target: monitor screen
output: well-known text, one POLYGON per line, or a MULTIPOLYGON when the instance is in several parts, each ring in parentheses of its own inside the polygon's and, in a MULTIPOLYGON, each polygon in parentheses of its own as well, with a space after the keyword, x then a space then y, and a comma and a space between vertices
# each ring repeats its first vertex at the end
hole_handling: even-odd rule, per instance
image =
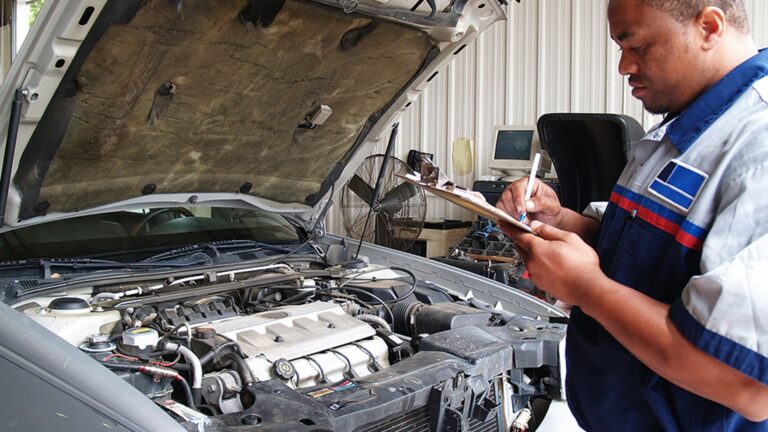
POLYGON ((531 147, 533 143, 534 130, 499 130, 497 134, 496 141, 495 150, 493 158, 499 160, 523 160, 528 161, 531 157, 531 147))
MULTIPOLYGON (((502 172, 506 178, 515 178, 527 175, 530 171, 535 154, 541 151, 535 125, 499 125, 494 127, 493 145, 489 167, 493 170, 502 172)), ((543 158, 543 164, 540 168, 548 169, 543 158)))

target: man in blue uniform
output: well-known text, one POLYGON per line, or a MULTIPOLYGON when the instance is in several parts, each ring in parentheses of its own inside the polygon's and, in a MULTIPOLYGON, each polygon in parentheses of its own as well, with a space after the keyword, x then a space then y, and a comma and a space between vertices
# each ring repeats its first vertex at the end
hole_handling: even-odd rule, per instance
POLYGON ((619 72, 628 76, 633 96, 641 100, 649 112, 666 114, 663 122, 637 143, 607 205, 592 204, 582 215, 561 207, 554 192, 538 181, 530 201, 524 199, 526 179, 511 184, 497 206, 516 217, 525 209, 538 236, 502 226, 518 245, 535 284, 573 307, 567 336, 568 402, 580 425, 590 431, 768 431, 768 310, 768 51, 759 53, 751 40, 743 0, 610 0, 608 10, 611 36, 621 49, 619 72))

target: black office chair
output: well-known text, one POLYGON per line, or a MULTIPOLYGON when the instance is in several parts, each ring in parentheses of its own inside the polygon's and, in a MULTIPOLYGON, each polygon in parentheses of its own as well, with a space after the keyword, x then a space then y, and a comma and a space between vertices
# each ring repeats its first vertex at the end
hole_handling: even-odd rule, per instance
POLYGON ((580 213, 591 201, 608 201, 614 185, 627 162, 627 156, 631 142, 640 140, 645 134, 643 127, 635 120, 629 116, 613 114, 554 113, 542 115, 539 119, 537 126, 542 148, 548 152, 557 173, 561 205, 580 213))

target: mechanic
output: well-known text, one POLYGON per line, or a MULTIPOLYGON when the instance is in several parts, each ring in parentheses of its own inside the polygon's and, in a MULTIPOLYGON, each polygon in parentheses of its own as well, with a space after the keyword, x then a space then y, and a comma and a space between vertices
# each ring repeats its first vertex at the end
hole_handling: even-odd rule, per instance
POLYGON ((768 430, 768 314, 768 196, 768 50, 759 53, 749 35, 745 6, 741 0, 609 0, 608 17, 611 36, 621 49, 619 72, 627 77, 633 93, 651 113, 667 114, 636 146, 606 206, 591 205, 583 215, 561 207, 554 191, 537 180, 531 200, 524 200, 525 178, 508 186, 497 206, 517 218, 525 208, 537 237, 503 224, 504 231, 518 244, 533 281, 543 290, 574 306, 570 318, 566 349, 568 402, 580 425, 588 431, 737 431, 768 430))

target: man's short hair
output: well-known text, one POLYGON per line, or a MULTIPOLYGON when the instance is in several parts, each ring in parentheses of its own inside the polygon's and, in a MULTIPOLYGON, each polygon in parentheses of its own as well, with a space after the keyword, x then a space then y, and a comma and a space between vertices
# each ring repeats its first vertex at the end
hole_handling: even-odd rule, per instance
POLYGON ((680 23, 684 23, 696 17, 703 8, 710 6, 718 7, 723 10, 728 23, 741 32, 745 34, 749 34, 749 24, 747 15, 745 5, 743 0, 641 0, 646 5, 652 7, 668 14, 680 23))

